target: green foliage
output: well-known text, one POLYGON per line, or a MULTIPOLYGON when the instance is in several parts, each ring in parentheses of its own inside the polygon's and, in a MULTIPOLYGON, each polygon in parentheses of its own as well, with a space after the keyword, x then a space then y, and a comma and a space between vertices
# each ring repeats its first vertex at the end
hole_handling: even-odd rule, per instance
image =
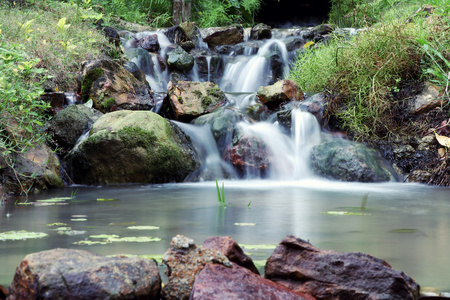
POLYGON ((245 25, 253 25, 255 13, 260 9, 262 0, 245 0, 241 1, 233 0, 221 0, 217 1, 203 0, 198 0, 194 5, 194 20, 198 25, 199 27, 203 27, 226 26, 235 23, 242 23, 245 25))

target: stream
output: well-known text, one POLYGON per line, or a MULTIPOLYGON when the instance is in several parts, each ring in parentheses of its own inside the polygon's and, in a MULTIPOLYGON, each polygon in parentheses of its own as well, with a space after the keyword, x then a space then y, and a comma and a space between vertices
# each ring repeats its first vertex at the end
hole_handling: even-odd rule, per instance
MULTIPOLYGON (((258 123, 241 121, 237 126, 245 133, 265 142, 273 165, 263 176, 249 171, 239 178, 233 173, 232 166, 223 160, 208 125, 201 127, 190 124, 177 123, 191 138, 203 162, 202 168, 210 170, 219 181, 220 188, 224 185, 225 205, 219 205, 215 182, 200 177, 199 182, 155 185, 72 186, 60 191, 52 191, 33 197, 28 201, 35 205, 15 205, 11 203, 0 206, 0 232, 23 230, 48 234, 40 239, 0 241, 0 285, 9 286, 12 281, 15 269, 26 254, 56 248, 84 249, 102 255, 162 255, 168 248, 172 237, 179 234, 192 238, 200 246, 208 236, 220 235, 229 236, 236 240, 255 261, 261 272, 274 247, 287 235, 294 235, 310 242, 316 247, 338 251, 367 253, 385 260, 396 269, 404 271, 424 288, 437 291, 450 292, 449 270, 450 262, 450 202, 448 189, 423 185, 392 182, 371 184, 337 182, 315 177, 309 167, 309 150, 321 140, 320 127, 312 114, 294 108, 292 115, 292 127, 288 133, 280 127, 273 115, 258 123), (138 242, 134 240, 109 241, 97 235, 115 235, 119 238, 142 237, 158 238, 149 242, 138 242), (56 197, 69 197, 55 201, 39 202, 56 197)), ((301 40, 301 31, 274 31, 272 39, 247 45, 239 55, 233 52, 221 56, 220 72, 209 67, 215 54, 207 55, 208 74, 199 74, 197 63, 188 76, 190 80, 205 81, 215 79, 220 88, 225 91, 229 101, 228 107, 245 113, 245 109, 256 102, 256 90, 261 86, 269 84, 270 64, 268 52, 277 50, 285 77, 289 72, 289 64, 296 54, 286 49, 286 39, 298 36, 301 40)), ((170 77, 168 69, 162 70, 155 55, 144 53, 146 57, 136 57, 133 61, 142 69, 155 92, 164 92, 170 77)), ((170 42, 161 32, 137 33, 137 37, 157 33, 161 47, 159 55, 165 59, 170 42)), ((127 41, 123 40, 124 48, 129 51, 127 41)))

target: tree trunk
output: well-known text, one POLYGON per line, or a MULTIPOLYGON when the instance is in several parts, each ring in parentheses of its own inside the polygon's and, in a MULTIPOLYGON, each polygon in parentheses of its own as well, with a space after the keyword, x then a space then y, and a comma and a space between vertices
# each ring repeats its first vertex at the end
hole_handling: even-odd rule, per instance
POLYGON ((173 0, 173 14, 172 21, 174 25, 179 25, 181 21, 181 19, 183 8, 183 4, 182 0, 173 0))
POLYGON ((190 0, 183 0, 183 6, 182 17, 182 21, 185 22, 191 21, 191 11, 192 1, 190 0))

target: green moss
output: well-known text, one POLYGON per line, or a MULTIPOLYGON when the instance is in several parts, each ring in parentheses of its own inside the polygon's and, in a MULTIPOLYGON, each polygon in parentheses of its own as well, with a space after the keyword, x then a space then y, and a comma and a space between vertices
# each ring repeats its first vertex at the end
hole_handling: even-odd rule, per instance
POLYGON ((184 102, 182 97, 180 96, 179 95, 178 99, 177 99, 180 104, 183 104, 184 102))
POLYGON ((102 68, 96 68, 89 70, 86 75, 82 78, 81 83, 81 96, 83 101, 87 101, 89 98, 90 91, 94 82, 103 75, 103 71, 102 68))
POLYGON ((208 106, 211 105, 212 102, 211 97, 207 96, 203 96, 205 97, 202 97, 202 103, 204 106, 208 106))
POLYGON ((202 98, 203 96, 202 92, 199 90, 196 90, 192 91, 193 94, 199 98, 202 98))
POLYGON ((223 97, 223 93, 221 89, 219 88, 212 88, 208 90, 207 89, 207 94, 221 99, 223 97))
POLYGON ((113 98, 109 98, 105 100, 103 104, 103 106, 105 109, 109 109, 110 108, 116 104, 116 100, 113 98))
POLYGON ((131 148, 142 147, 149 150, 153 146, 157 139, 156 135, 152 132, 150 132, 138 127, 125 127, 118 131, 118 136, 123 142, 126 148, 131 148))

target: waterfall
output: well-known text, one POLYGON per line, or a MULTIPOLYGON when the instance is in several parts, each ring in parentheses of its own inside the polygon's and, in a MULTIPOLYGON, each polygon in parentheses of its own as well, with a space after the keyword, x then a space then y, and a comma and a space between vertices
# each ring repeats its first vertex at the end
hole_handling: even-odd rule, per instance
MULTIPOLYGON (((259 87, 271 84, 289 75, 289 59, 296 55, 293 51, 289 52, 286 45, 292 38, 293 32, 288 30, 278 31, 274 30, 273 38, 262 41, 249 41, 250 30, 245 30, 245 43, 233 47, 227 54, 221 55, 221 60, 215 71, 219 78, 217 84, 226 94, 228 101, 227 106, 240 116, 232 119, 238 121, 229 127, 227 140, 229 145, 217 145, 216 139, 222 141, 215 128, 213 137, 211 124, 200 126, 172 121, 190 136, 202 162, 202 167, 187 180, 213 180, 217 178, 236 178, 240 176, 249 179, 262 177, 271 179, 295 180, 310 177, 309 154, 313 146, 320 142, 320 127, 314 115, 296 108, 291 111, 291 129, 278 124, 276 113, 270 115, 264 111, 261 122, 256 122, 247 114, 247 110, 254 105, 258 105, 256 93, 259 87), (253 159, 256 165, 244 166, 244 170, 234 170, 231 151, 241 151, 246 151, 239 159, 253 159), (262 147, 256 151, 235 148, 244 136, 244 147, 262 147), (267 157, 260 157, 263 153, 267 157)), ((152 34, 157 34, 161 49, 156 53, 149 53, 133 47, 131 40, 124 44, 124 48, 131 58, 145 74, 147 80, 154 91, 158 92, 160 100, 165 94, 171 71, 166 63, 168 50, 175 47, 161 31, 147 31, 136 34, 136 39, 152 34)), ((211 73, 213 55, 216 55, 215 49, 208 49, 208 45, 198 36, 197 47, 208 50, 200 55, 205 55, 205 65, 201 65, 200 60, 195 60, 193 69, 183 74, 184 78, 193 81, 209 80, 213 77, 211 73), (200 74, 199 67, 203 68, 204 78, 200 74)), ((162 104, 161 99, 152 111, 158 112, 162 104)), ((227 117, 217 113, 217 117, 227 117)))

